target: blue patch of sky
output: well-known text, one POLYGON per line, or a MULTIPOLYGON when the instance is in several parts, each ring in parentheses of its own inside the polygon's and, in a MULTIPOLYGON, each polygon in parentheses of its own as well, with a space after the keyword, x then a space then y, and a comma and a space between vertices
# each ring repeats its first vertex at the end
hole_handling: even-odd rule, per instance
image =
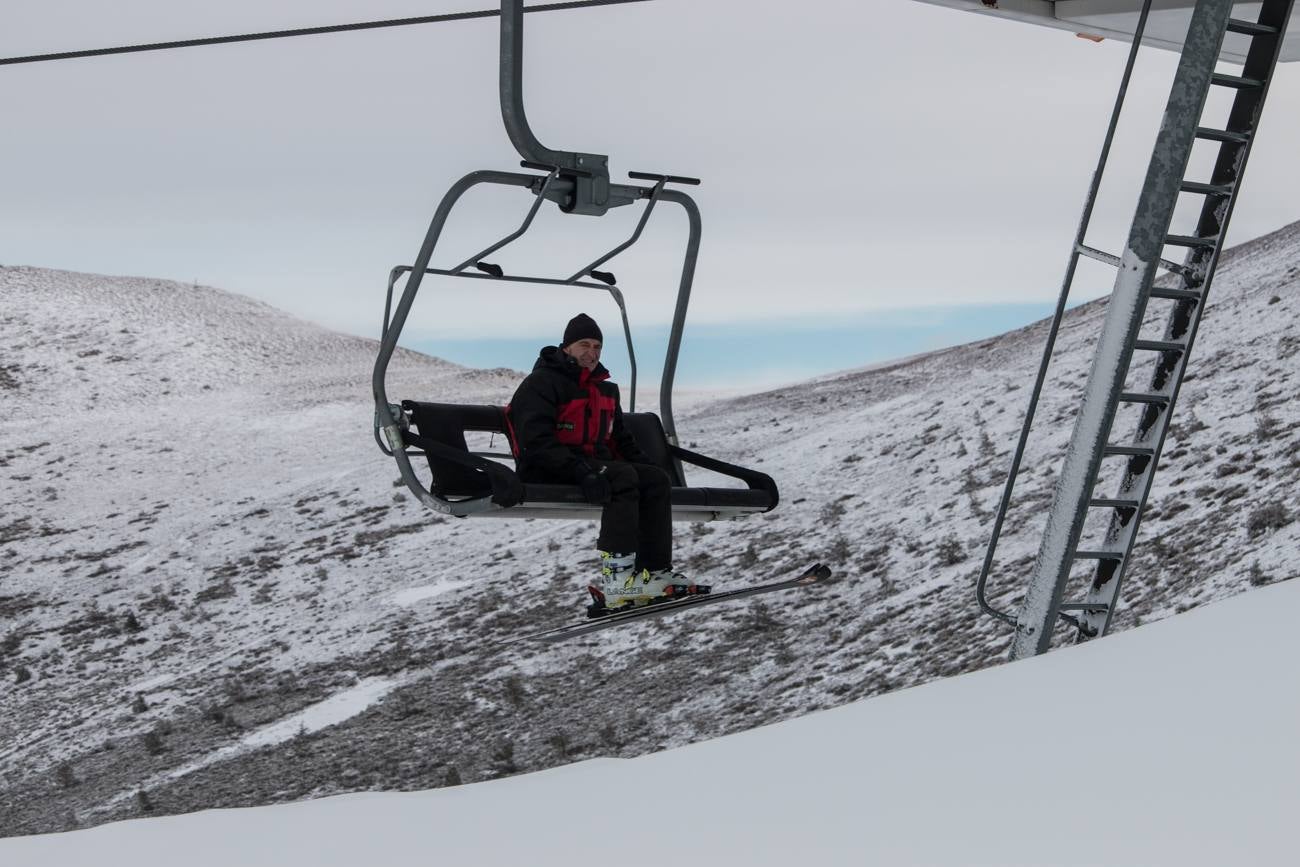
MULTIPOLYGON (((995 336, 1025 326, 1051 314, 1050 303, 1020 303, 912 308, 788 320, 760 320, 733 324, 687 323, 675 379, 675 389, 755 389, 791 383, 834 372, 867 366, 995 336)), ((505 367, 526 371, 532 367, 540 347, 558 342, 558 334, 539 334, 533 337, 450 339, 413 343, 411 348, 467 366, 485 368, 505 367)), ((660 381, 670 331, 667 324, 641 327, 631 325, 640 388, 656 389, 660 381)), ((629 361, 620 323, 616 318, 601 323, 606 339, 603 360, 615 380, 625 384, 630 380, 629 361)))

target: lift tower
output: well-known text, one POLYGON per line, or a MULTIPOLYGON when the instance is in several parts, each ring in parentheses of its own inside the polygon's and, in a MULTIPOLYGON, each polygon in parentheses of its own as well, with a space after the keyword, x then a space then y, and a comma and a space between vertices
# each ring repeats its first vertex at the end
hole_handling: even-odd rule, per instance
POLYGON ((1230 0, 1064 0, 922 0, 941 5, 1079 31, 1087 35, 1129 38, 1133 46, 1079 229, 977 586, 977 598, 983 610, 1014 626, 1013 659, 1050 650, 1059 623, 1069 624, 1078 642, 1103 635, 1109 627, 1217 265, 1278 59, 1300 59, 1300 29, 1289 30, 1294 0, 1235 3, 1230 0), (1084 256, 1112 265, 1118 272, 1025 596, 1016 616, 990 606, 984 591, 1077 265, 1084 256), (1114 255, 1087 246, 1084 242, 1138 50, 1145 43, 1179 50, 1179 63, 1124 250, 1114 255), (1181 195, 1201 197, 1200 216, 1192 235, 1170 234, 1175 208, 1181 195), (1208 141, 1219 148, 1211 177, 1190 179, 1187 171, 1195 142, 1208 141), (1227 123, 1215 126, 1202 122, 1208 95, 1216 87, 1234 93, 1227 123), (1118 490, 1109 494, 1095 491, 1104 458, 1125 462, 1118 490), (1143 324, 1152 298, 1170 302, 1162 334, 1144 335, 1143 324), (1125 407, 1139 414, 1135 432, 1125 443, 1116 440, 1115 419, 1125 407), (1081 542, 1087 520, 1094 511, 1109 516, 1102 538, 1081 542), (1088 586, 1073 588, 1072 567, 1091 563, 1088 586), (1146 388, 1126 389, 1131 374, 1146 368, 1146 388), (1240 75, 1218 71, 1222 63, 1241 63, 1240 75), (1155 280, 1162 271, 1173 275, 1173 283, 1155 280))

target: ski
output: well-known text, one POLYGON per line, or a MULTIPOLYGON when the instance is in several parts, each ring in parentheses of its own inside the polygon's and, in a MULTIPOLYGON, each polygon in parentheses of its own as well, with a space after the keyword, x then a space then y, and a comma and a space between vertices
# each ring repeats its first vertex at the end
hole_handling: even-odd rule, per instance
POLYGON ((634 621, 671 614, 708 605, 728 602, 751 596, 808 586, 826 581, 833 575, 829 567, 819 563, 811 566, 795 577, 727 591, 690 596, 677 600, 653 604, 608 614, 578 623, 564 625, 521 637, 516 641, 534 641, 544 643, 553 643, 619 626, 634 621))

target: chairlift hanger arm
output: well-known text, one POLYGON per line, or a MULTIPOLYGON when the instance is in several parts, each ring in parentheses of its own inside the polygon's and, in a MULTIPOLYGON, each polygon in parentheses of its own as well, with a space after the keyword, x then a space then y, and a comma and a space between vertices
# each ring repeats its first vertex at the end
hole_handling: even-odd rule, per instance
POLYGON ((559 151, 544 146, 533 132, 528 122, 523 102, 523 0, 502 0, 501 7, 499 70, 500 106, 505 127, 511 142, 524 160, 536 164, 554 166, 561 170, 580 171, 589 178, 602 172, 608 180, 607 156, 559 151))
POLYGON ((610 208, 628 204, 636 199, 616 195, 610 181, 607 155, 553 150, 542 144, 530 128, 523 102, 523 0, 501 0, 499 96, 503 121, 509 138, 524 161, 542 166, 554 166, 561 174, 573 179, 572 195, 555 198, 564 212, 598 216, 602 215, 610 208))

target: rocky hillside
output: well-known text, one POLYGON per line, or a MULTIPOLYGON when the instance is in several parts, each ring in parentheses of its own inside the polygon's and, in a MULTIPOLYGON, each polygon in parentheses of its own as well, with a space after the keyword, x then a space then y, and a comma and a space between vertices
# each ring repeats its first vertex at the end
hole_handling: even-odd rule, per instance
MULTIPOLYGON (((6 492, 0 534, 0 834, 44 832, 136 815, 297 799, 353 790, 423 788, 482 780, 596 756, 635 756, 980 668, 1004 659, 1009 637, 1002 625, 977 613, 972 588, 1046 330, 1042 323, 994 339, 678 413, 683 441, 702 451, 764 468, 782 484, 780 509, 733 525, 678 525, 679 566, 725 587, 825 559, 843 578, 822 590, 709 609, 548 648, 503 643, 520 632, 574 618, 590 563, 593 528, 584 522, 441 520, 410 499, 371 437, 370 371, 375 343, 327 332, 235 295, 173 283, 8 267, 0 272, 0 475, 6 492)), ((1116 621, 1119 630, 1296 574, 1298 350, 1288 325, 1300 311, 1300 223, 1233 250, 1222 263, 1116 621)), ((1015 610, 1105 305, 1098 301, 1069 313, 993 581, 996 604, 1015 610)), ((503 403, 519 377, 510 371, 473 371, 407 352, 395 360, 390 396, 503 403)))

